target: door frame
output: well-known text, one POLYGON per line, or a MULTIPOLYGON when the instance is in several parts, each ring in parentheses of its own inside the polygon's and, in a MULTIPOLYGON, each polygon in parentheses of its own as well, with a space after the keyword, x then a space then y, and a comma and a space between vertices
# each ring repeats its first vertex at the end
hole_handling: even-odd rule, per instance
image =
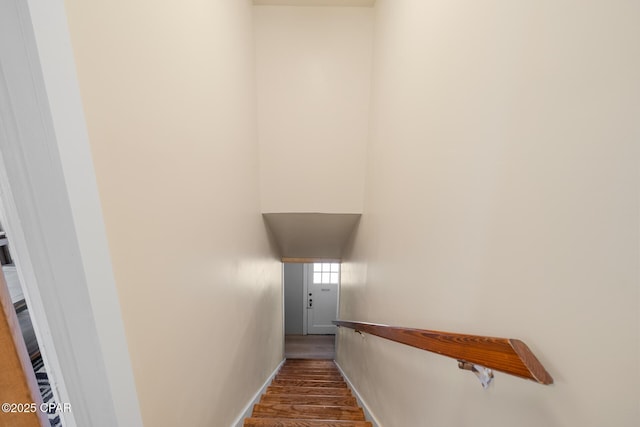
POLYGON ((73 411, 60 414, 65 427, 143 427, 108 248, 64 7, 64 2, 45 0, 4 0, 0 6, 0 215, 11 245, 12 253, 23 288, 54 395, 58 403, 70 403, 73 411))
MULTIPOLYGON (((0 268, 0 342, 0 364, 3 370, 3 388, 0 388, 0 402, 13 403, 35 404, 38 409, 43 402, 33 368, 22 332, 8 285, 3 271, 0 268), (32 401, 24 402, 25 395, 30 397, 32 401)), ((8 413, 1 416, 12 425, 38 427, 50 427, 49 420, 45 412, 39 410, 29 413, 8 413)))
POLYGON ((337 297, 337 314, 339 317, 340 299, 342 276, 342 260, 334 258, 286 257, 281 257, 282 267, 282 282, 283 324, 283 337, 285 334, 285 318, 284 314, 285 310, 285 302, 284 291, 285 287, 284 282, 284 265, 287 263, 303 264, 303 276, 302 280, 303 284, 302 304, 303 312, 303 326, 302 331, 303 335, 308 335, 308 319, 307 310, 308 289, 309 281, 312 276, 313 264, 316 263, 336 263, 340 264, 340 268, 337 297))
POLYGON ((308 266, 313 264, 303 263, 303 292, 302 296, 303 316, 302 314, 303 322, 303 326, 302 331, 304 336, 308 335, 308 282, 309 278, 308 271, 308 266))

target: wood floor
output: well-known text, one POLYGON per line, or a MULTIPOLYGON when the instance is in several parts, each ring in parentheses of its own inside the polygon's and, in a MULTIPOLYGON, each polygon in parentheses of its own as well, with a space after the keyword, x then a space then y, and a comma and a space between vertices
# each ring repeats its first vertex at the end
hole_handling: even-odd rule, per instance
POLYGON ((335 335, 285 335, 285 358, 290 359, 326 359, 331 360, 335 359, 335 335))
POLYGON ((254 405, 252 417, 245 419, 244 427, 372 427, 371 423, 365 420, 364 413, 351 393, 335 364, 332 360, 287 359, 258 404, 254 405))

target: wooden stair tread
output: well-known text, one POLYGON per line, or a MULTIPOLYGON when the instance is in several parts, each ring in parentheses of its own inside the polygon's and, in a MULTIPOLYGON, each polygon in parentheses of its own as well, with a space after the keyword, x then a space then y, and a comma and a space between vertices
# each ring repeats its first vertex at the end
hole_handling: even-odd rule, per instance
POLYGON ((272 418, 253 418, 245 419, 244 427, 372 427, 372 423, 365 421, 341 420, 314 420, 294 419, 272 418))
POLYGON ((305 367, 328 368, 336 368, 335 362, 331 361, 323 360, 310 361, 310 360, 299 361, 293 360, 287 360, 283 366, 288 367, 305 367))
POLYGON ((254 405, 252 416, 244 421, 244 427, 372 427, 372 423, 365 421, 364 412, 358 405, 334 361, 330 360, 317 360, 287 359, 261 398, 260 402, 254 405))
POLYGON ((342 378, 341 372, 337 372, 305 371, 291 371, 283 370, 276 375, 287 376, 316 376, 337 377, 342 378))
POLYGON ((323 374, 301 373, 297 374, 291 373, 278 373, 274 379, 293 379, 316 380, 341 381, 343 381, 342 377, 339 373, 335 374, 323 374))
POLYGON ((272 385, 277 386, 287 386, 310 387, 317 387, 340 388, 346 388, 347 386, 344 380, 338 381, 311 380, 299 379, 275 379, 272 381, 272 385))
POLYGON ((347 388, 316 387, 305 387, 287 386, 283 386, 271 385, 266 389, 266 394, 299 394, 322 395, 351 395, 351 391, 347 388))
POLYGON ((306 361, 287 360, 282 366, 303 366, 321 368, 334 368, 337 366, 335 362, 326 360, 306 361))
POLYGON ((332 372, 340 372, 334 365, 333 367, 329 366, 315 366, 293 365, 284 365, 281 369, 281 371, 309 371, 332 372))
POLYGON ((307 370, 303 371, 299 370, 294 371, 290 370, 281 370, 277 375, 294 376, 300 375, 305 376, 311 375, 314 376, 332 376, 343 377, 339 371, 321 371, 307 370))
POLYGON ((266 394, 261 397, 260 403, 282 403, 299 404, 316 405, 339 406, 350 406, 357 407, 357 402, 354 396, 340 395, 310 395, 288 394, 266 394))
POLYGON ((274 418, 318 419, 329 420, 350 420, 363 421, 365 420, 363 411, 360 407, 344 406, 303 405, 292 404, 272 403, 259 403, 254 406, 253 413, 253 417, 274 418))
POLYGON ((339 372, 338 368, 334 365, 330 365, 322 366, 323 365, 316 366, 310 365, 312 366, 306 365, 294 364, 292 365, 284 365, 280 370, 303 371, 322 371, 339 372))
POLYGON ((298 370, 309 371, 323 371, 340 372, 335 365, 305 365, 295 364, 293 365, 283 365, 282 370, 290 370, 294 371, 298 370))
POLYGON ((329 372, 307 371, 289 371, 283 370, 285 371, 281 371, 276 375, 285 376, 299 376, 306 377, 310 376, 327 377, 334 377, 342 379, 342 376, 340 372, 329 372))
POLYGON ((337 369, 337 365, 333 362, 329 363, 287 363, 285 362, 281 368, 303 369, 308 369, 306 368, 313 369, 337 369))
POLYGON ((335 373, 340 371, 335 367, 323 367, 301 366, 283 366, 280 371, 281 372, 285 371, 300 372, 330 372, 335 373))

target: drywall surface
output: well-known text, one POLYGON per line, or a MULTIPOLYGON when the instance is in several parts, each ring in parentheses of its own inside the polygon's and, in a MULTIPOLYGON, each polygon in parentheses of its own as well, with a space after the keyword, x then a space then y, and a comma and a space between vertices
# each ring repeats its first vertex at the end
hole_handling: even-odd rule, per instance
POLYGON ((372 46, 372 9, 353 7, 315 7, 255 6, 254 10, 256 51, 256 72, 260 153, 261 206, 263 212, 294 212, 361 213, 363 204, 366 138, 367 140, 372 46))
POLYGON ((303 335, 303 314, 307 314, 303 307, 305 299, 303 295, 304 264, 300 264, 284 263, 284 274, 285 312, 285 334, 303 335))
POLYGON ((412 327, 524 339, 556 381, 548 387, 497 372, 492 388, 484 392, 474 374, 458 370, 455 360, 340 329, 336 358, 384 427, 425 426, 511 427, 636 426, 640 423, 638 231, 638 167, 640 132, 640 28, 637 24, 640 8, 638 2, 553 2, 378 0, 376 8, 371 128, 365 210, 343 265, 340 317, 412 327))
POLYGON ((157 427, 181 425, 197 426, 230 425, 282 358, 282 301, 281 268, 259 212, 258 151, 255 121, 254 61, 251 2, 191 2, 187 5, 146 1, 97 3, 68 0, 66 6, 111 256, 144 424, 157 427))

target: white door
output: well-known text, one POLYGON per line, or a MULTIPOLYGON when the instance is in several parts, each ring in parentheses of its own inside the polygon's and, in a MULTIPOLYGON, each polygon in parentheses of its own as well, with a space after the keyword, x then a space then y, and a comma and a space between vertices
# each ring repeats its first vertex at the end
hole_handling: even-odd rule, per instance
POLYGON ((308 281, 307 290, 306 308, 307 314, 307 334, 336 334, 336 326, 331 322, 337 319, 339 287, 340 281, 340 263, 315 263, 313 264, 305 264, 307 272, 306 276, 308 281))

